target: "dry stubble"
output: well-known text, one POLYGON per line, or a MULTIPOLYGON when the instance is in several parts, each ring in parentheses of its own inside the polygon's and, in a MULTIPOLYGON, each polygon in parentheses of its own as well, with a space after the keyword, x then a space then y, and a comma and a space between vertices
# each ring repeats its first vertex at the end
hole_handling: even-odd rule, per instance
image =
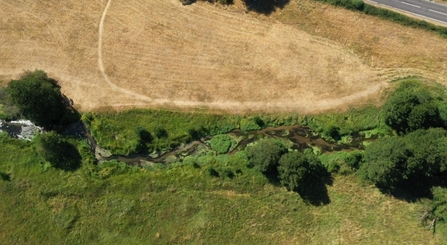
MULTIPOLYGON (((81 110, 91 110, 108 106, 116 107, 171 106, 183 108, 206 107, 233 112, 258 111, 289 111, 312 112, 343 107, 361 102, 376 95, 389 79, 400 74, 428 74, 439 69, 446 56, 442 56, 444 49, 429 46, 421 49, 413 30, 333 8, 329 11, 313 9, 314 3, 306 3, 307 13, 317 13, 321 15, 305 16, 298 3, 293 2, 285 9, 268 18, 247 14, 236 5, 225 10, 203 2, 184 7, 176 0, 112 0, 103 21, 102 50, 98 53, 99 24, 108 1, 58 1, 54 0, 44 1, 32 0, 12 1, 0 0, 0 13, 2 17, 0 28, 0 74, 5 78, 15 77, 25 69, 41 68, 60 81, 64 93, 70 97, 81 110), (393 50, 395 46, 407 45, 409 52, 397 56, 396 61, 387 58, 396 54, 393 50), (370 48, 371 41, 362 42, 362 37, 388 43, 387 46, 374 45, 370 48), (382 38, 377 35, 392 27, 397 31, 382 38), (280 14, 295 14, 296 20, 282 19, 280 14), (101 72, 97 56, 101 53, 105 76, 101 72), (407 62, 402 66, 394 64, 400 60, 409 60, 409 55, 415 62, 407 62), (361 24, 350 22, 351 18, 359 18, 361 24), (431 57, 421 66, 419 60, 431 57), (370 33, 364 33, 372 26, 376 27, 370 33), (323 35, 317 33, 319 27, 323 28, 323 35), (308 19, 307 25, 296 25, 308 19), (333 36, 328 32, 332 29, 337 30, 333 36), (284 24, 274 20, 279 18, 284 24)), ((424 32, 424 38, 445 46, 445 41, 433 35, 424 32)))

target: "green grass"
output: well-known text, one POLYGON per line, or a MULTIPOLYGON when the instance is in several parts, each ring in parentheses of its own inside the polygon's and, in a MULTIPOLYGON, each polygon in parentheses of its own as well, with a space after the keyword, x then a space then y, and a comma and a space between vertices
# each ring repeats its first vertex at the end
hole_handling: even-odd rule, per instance
MULTIPOLYGON (((0 240, 2 244, 353 244, 440 244, 447 239, 447 225, 440 221, 434 234, 419 224, 418 220, 425 210, 435 205, 444 209, 447 196, 445 188, 434 187, 433 200, 421 199, 416 202, 407 202, 382 193, 376 188, 360 182, 352 169, 347 165, 346 160, 351 153, 320 154, 319 159, 333 174, 333 184, 325 186, 330 203, 320 206, 312 206, 297 194, 276 185, 259 172, 247 167, 248 160, 244 150, 232 155, 217 155, 212 152, 186 157, 183 162, 142 168, 130 167, 121 162, 111 161, 97 166, 86 142, 72 139, 82 157, 81 168, 71 172, 56 169, 43 162, 34 149, 33 142, 11 139, 5 134, 0 134, 0 191, 2 198, 0 205, 0 240)), ((241 122, 254 122, 262 127, 298 124, 308 125, 323 133, 328 128, 336 126, 339 134, 346 135, 361 131, 371 136, 388 132, 381 119, 380 107, 356 108, 340 114, 335 113, 311 116, 261 115, 234 116, 210 114, 203 112, 178 112, 155 110, 135 110, 117 113, 100 113, 83 115, 85 120, 102 146, 124 154, 132 151, 132 141, 139 141, 135 129, 143 127, 154 136, 153 141, 147 144, 153 147, 166 147, 192 139, 191 130, 198 134, 219 134, 241 126, 241 122), (154 129, 162 127, 168 132, 168 137, 155 137, 154 129)), ((434 84, 427 89, 438 101, 440 105, 444 103, 445 89, 434 84)), ((428 88, 413 80, 404 80, 399 89, 414 89, 422 93, 428 88)))
POLYGON ((186 112, 159 110, 141 109, 119 112, 88 113, 83 116, 84 121, 97 141, 99 145, 108 149, 115 154, 127 155, 136 152, 139 144, 139 137, 135 132, 137 128, 145 128, 153 137, 152 142, 146 142, 147 146, 150 150, 157 149, 167 149, 190 141, 205 136, 226 133, 234 129, 250 130, 261 129, 262 127, 273 126, 292 125, 303 122, 304 118, 297 115, 272 115, 268 114, 264 115, 230 115, 216 114, 205 112, 186 112), (157 137, 157 133, 161 127, 167 132, 167 137, 157 137))
POLYGON ((369 130, 369 134, 380 135, 389 134, 389 129, 382 122, 380 108, 371 106, 364 108, 358 108, 342 113, 331 113, 323 115, 314 115, 310 116, 302 115, 267 114, 259 115, 225 115, 202 112, 182 112, 159 110, 134 110, 119 112, 90 113, 83 116, 83 120, 88 126, 99 145, 110 150, 114 154, 128 155, 137 151, 140 140, 136 132, 136 128, 143 128, 152 134, 154 139, 146 144, 149 150, 158 149, 167 149, 203 136, 226 133, 234 129, 253 130, 268 127, 274 127, 286 125, 297 125, 309 126, 314 129, 316 133, 321 133, 324 138, 331 139, 326 133, 331 127, 336 127, 341 136, 350 135, 354 133, 369 130), (167 137, 156 137, 156 130, 161 127, 167 131, 167 137))
POLYGON ((354 175, 335 175, 333 186, 327 186, 330 203, 324 206, 314 206, 306 204, 299 195, 272 184, 261 173, 246 167, 246 157, 242 152, 231 156, 223 155, 216 157, 206 156, 190 158, 189 163, 174 164, 169 167, 137 169, 112 162, 97 167, 90 162, 88 153, 82 152, 84 158, 82 167, 76 171, 68 172, 51 168, 43 169, 31 143, 8 139, 3 136, 0 141, 0 171, 11 175, 10 181, 0 180, 2 199, 0 203, 0 238, 3 244, 284 244, 404 244, 440 244, 447 238, 444 224, 440 223, 434 235, 419 225, 418 220, 428 201, 409 203, 381 194, 376 188, 362 185, 354 175), (236 172, 234 178, 209 176, 208 167, 213 167, 222 173, 225 169, 236 172))

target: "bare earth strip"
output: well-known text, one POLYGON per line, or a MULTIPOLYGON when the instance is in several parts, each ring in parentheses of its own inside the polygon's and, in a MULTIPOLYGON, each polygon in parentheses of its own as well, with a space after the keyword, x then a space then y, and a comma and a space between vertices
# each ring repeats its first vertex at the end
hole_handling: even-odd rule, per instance
MULTIPOLYGON (((60 81, 64 93, 71 98, 81 110, 92 110, 104 107, 173 107, 188 108, 205 107, 233 112, 260 111, 287 111, 314 112, 331 109, 340 109, 374 99, 391 78, 414 74, 437 78, 443 71, 433 74, 440 64, 397 67, 387 60, 371 59, 378 53, 387 51, 391 47, 375 48, 373 53, 367 53, 330 36, 318 35, 302 27, 278 22, 280 11, 270 18, 247 14, 236 5, 225 9, 205 3, 198 3, 185 7, 177 0, 112 0, 104 1, 73 0, 57 1, 22 0, 14 1, 0 0, 0 78, 9 79, 15 77, 25 69, 42 69, 60 81)), ((423 38, 440 41, 438 47, 410 47, 416 54, 431 53, 446 57, 444 40, 427 33, 423 38)), ((395 42, 414 30, 401 27, 399 33, 387 38, 395 42)), ((298 9, 295 1, 290 4, 291 11, 298 9)), ((339 29, 349 28, 352 23, 344 23, 339 29)), ((333 16, 329 23, 335 23, 340 20, 333 16)), ((355 16, 349 12, 345 12, 344 18, 355 16)), ((443 58, 433 57, 443 63, 443 58)), ((304 16, 297 16, 298 21, 304 16)))

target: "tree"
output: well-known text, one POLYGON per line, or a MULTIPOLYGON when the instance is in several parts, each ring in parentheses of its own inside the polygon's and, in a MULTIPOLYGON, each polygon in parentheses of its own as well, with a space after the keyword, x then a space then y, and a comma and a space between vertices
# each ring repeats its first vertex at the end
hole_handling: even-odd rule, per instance
POLYGON ((359 170, 359 174, 363 178, 371 181, 379 187, 393 189, 391 188, 402 186, 423 187, 437 181, 435 177, 447 172, 447 153, 445 149, 447 149, 447 131, 440 128, 431 128, 427 130, 418 130, 401 137, 396 136, 388 138, 380 139, 368 146, 365 151, 364 160, 359 170))
POLYGON ((386 124, 400 134, 405 134, 420 129, 426 129, 430 127, 438 127, 442 125, 442 120, 437 106, 433 101, 431 95, 427 92, 419 94, 415 92, 410 92, 400 89, 385 103, 383 110, 385 122, 386 124))
POLYGON ((278 170, 280 182, 282 185, 286 186, 288 190, 297 191, 301 188, 306 188, 316 184, 323 179, 327 177, 328 173, 327 171, 315 155, 311 154, 304 154, 298 151, 294 151, 283 154, 279 160, 278 170))
POLYGON ((67 107, 64 102, 64 98, 60 91, 60 88, 55 80, 49 78, 45 72, 41 70, 36 70, 33 72, 28 71, 23 74, 19 80, 12 80, 8 86, 8 92, 12 100, 23 115, 37 125, 49 129, 53 129, 56 125, 60 123, 66 114, 67 110, 67 107))
POLYGON ((261 139, 258 143, 251 147, 247 148, 247 154, 249 161, 249 166, 254 167, 264 173, 275 173, 277 164, 279 159, 286 151, 285 147, 277 141, 270 139, 261 139))
POLYGON ((77 169, 80 165, 81 161, 81 157, 77 149, 62 136, 58 134, 53 131, 39 135, 36 139, 36 150, 39 155, 46 161, 50 163, 53 167, 65 170, 73 170, 77 169))
POLYGON ((303 153, 299 152, 290 152, 281 156, 279 160, 279 164, 278 168, 280 183, 285 186, 290 190, 296 191, 302 184, 307 174, 309 174, 310 167, 306 157, 303 153))
POLYGON ((380 139, 368 146, 366 150, 365 149, 364 161, 359 170, 359 175, 363 178, 371 181, 380 187, 390 187, 395 186, 408 177, 407 167, 407 161, 413 155, 407 144, 402 139, 401 137, 391 137, 389 138, 380 139))

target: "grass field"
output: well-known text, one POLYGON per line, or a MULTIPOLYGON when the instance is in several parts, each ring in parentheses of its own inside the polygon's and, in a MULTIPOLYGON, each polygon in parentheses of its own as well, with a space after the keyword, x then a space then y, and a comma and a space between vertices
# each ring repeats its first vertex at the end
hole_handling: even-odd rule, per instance
POLYGON ((0 66, 0 77, 7 79, 15 77, 25 69, 41 68, 60 81, 64 93, 74 100, 76 106, 83 111, 107 107, 121 108, 146 107, 207 108, 232 112, 260 111, 265 112, 316 112, 331 109, 344 109, 348 106, 377 102, 377 95, 393 78, 411 75, 419 75, 445 83, 446 42, 434 34, 410 28, 361 14, 311 1, 292 1, 282 10, 278 10, 267 17, 253 13, 246 14, 239 0, 232 6, 223 7, 201 2, 186 6, 175 0, 143 1, 139 0, 125 1, 116 0, 95 2, 26 0, 13 2, 1 0, 0 11, 3 17, 0 27, 0 58, 4 61, 0 66))
POLYGON ((95 167, 86 158, 89 154, 83 153, 84 161, 81 169, 71 172, 42 167, 30 144, 22 141, 12 141, 2 136, 0 141, 1 145, 0 172, 8 174, 9 180, 0 180, 2 199, 0 203, 0 237, 3 244, 52 244, 57 243, 76 244, 271 244, 441 244, 446 238, 447 231, 444 224, 440 223, 435 234, 419 225, 418 219, 430 202, 426 200, 410 203, 382 194, 376 188, 360 183, 354 175, 335 175, 332 186, 326 186, 329 204, 321 206, 308 205, 299 195, 272 184, 261 173, 246 167, 246 159, 242 153, 229 157, 218 157, 213 161, 197 160, 197 165, 187 164, 155 169, 133 169, 112 163, 95 167), (240 173, 231 179, 226 177, 212 178, 206 169, 210 166, 218 168, 240 169, 240 173))

